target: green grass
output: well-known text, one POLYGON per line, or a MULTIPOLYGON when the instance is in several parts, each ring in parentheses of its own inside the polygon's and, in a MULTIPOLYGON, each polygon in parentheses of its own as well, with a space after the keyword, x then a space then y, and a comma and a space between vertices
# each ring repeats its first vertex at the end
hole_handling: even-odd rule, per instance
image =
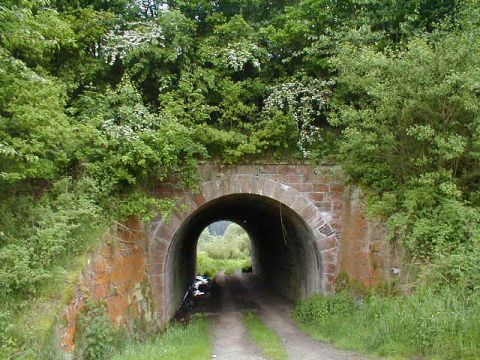
POLYGON ((236 270, 240 270, 247 267, 251 267, 251 258, 220 259, 214 259, 210 257, 204 252, 199 252, 197 255, 197 273, 208 276, 208 277, 212 278, 221 271, 225 271, 225 275, 232 275, 236 270))
POLYGON ((278 335, 262 321, 256 313, 249 311, 245 313, 245 323, 250 334, 257 346, 262 349, 268 358, 272 360, 284 360, 288 359, 287 353, 278 335))
POLYGON ((363 304, 358 304, 350 295, 342 293, 328 297, 317 295, 299 302, 295 310, 295 316, 302 328, 314 338, 335 343, 339 347, 373 354, 392 359, 409 359, 414 358, 446 360, 471 360, 479 358, 480 350, 480 295, 475 293, 468 295, 463 289, 445 289, 440 292, 426 291, 409 296, 400 296, 388 297, 372 296, 366 299, 363 304))
POLYGON ((159 359, 178 360, 206 360, 211 358, 212 354, 211 340, 209 334, 209 321, 204 317, 195 317, 192 321, 185 325, 181 324, 174 324, 170 326, 161 334, 145 343, 141 343, 129 344, 123 352, 112 359, 116 360, 155 360, 159 359))

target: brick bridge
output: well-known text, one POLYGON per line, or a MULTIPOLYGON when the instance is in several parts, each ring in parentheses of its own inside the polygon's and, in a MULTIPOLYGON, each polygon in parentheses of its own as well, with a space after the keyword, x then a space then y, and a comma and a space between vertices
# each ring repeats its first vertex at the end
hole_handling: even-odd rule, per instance
POLYGON ((93 255, 87 267, 83 272, 73 300, 66 310, 67 325, 63 333, 62 341, 65 349, 70 350, 73 345, 78 313, 87 298, 104 299, 112 321, 132 328, 139 318, 156 325, 164 323, 172 317, 195 274, 196 247, 197 239, 204 228, 215 221, 230 220, 242 226, 251 237, 253 254, 253 271, 285 295, 294 300, 316 293, 333 292, 336 275, 342 270, 367 286, 389 278, 391 269, 397 261, 393 251, 384 239, 382 227, 365 221, 361 194, 358 189, 346 188, 343 184, 340 169, 335 166, 312 167, 307 165, 278 164, 225 166, 206 164, 199 167, 202 179, 198 192, 182 192, 173 184, 163 183, 152 186, 151 192, 158 198, 179 197, 179 209, 165 219, 160 216, 147 223, 134 219, 124 226, 116 226, 107 234, 105 243, 93 255))

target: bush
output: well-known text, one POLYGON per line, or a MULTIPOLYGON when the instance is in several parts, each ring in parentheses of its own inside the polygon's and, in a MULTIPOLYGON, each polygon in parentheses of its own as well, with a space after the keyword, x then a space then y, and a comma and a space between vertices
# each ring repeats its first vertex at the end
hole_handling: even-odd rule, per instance
POLYGON ((356 310, 357 306, 355 300, 351 294, 347 292, 343 292, 336 295, 327 296, 319 295, 315 295, 305 300, 301 300, 296 307, 294 313, 295 318, 302 321, 309 322, 315 322, 324 321, 336 316, 349 316, 356 310))
POLYGON ((63 178, 54 183, 52 187, 39 201, 30 196, 19 197, 0 202, 0 209, 4 215, 0 218, 0 226, 3 230, 0 234, 0 296, 6 296, 13 293, 25 296, 36 293, 47 279, 51 280, 60 267, 64 266, 66 261, 71 262, 69 257, 81 254, 86 249, 97 239, 91 236, 99 229, 103 229, 105 219, 100 213, 99 208, 93 199, 98 195, 99 191, 94 182, 86 178, 75 184, 71 178, 63 178))
POLYGON ((78 349, 75 353, 83 360, 99 360, 108 359, 120 349, 122 344, 119 330, 114 329, 111 321, 108 316, 106 305, 102 302, 91 301, 87 303, 80 313, 79 320, 79 326, 78 333, 75 340, 78 345, 78 349))

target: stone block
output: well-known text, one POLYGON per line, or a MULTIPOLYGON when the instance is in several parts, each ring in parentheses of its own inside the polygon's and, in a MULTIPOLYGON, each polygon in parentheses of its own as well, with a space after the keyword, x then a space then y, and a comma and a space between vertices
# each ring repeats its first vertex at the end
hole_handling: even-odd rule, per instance
POLYGON ((154 232, 152 236, 153 243, 158 241, 161 242, 165 242, 169 243, 173 237, 174 236, 174 232, 170 226, 165 224, 160 224, 154 232))
POLYGON ((269 178, 278 182, 280 182, 284 184, 289 184, 290 182, 290 175, 284 174, 276 174, 274 175, 270 175, 268 176, 269 178))
POLYGON ((327 221, 324 214, 320 212, 317 212, 316 216, 309 222, 309 226, 314 230, 316 230, 325 224, 327 221))
POLYGON ((316 215, 318 211, 317 207, 312 203, 311 203, 298 214, 302 216, 302 217, 307 223, 312 220, 313 220, 316 215))
POLYGON ((332 262, 324 265, 324 271, 327 273, 336 274, 337 272, 337 264, 336 262, 332 262))
POLYGON ((259 168, 258 166, 250 165, 238 165, 235 170, 236 170, 236 173, 241 174, 258 174, 259 172, 259 168))
POLYGON ((328 185, 322 184, 313 184, 313 191, 318 192, 328 192, 330 191, 330 187, 328 185))
POLYGON ((278 201, 287 206, 291 208, 292 205, 296 199, 297 193, 296 191, 291 188, 287 188, 286 191, 282 192, 276 199, 278 201))
POLYGON ((300 174, 296 174, 294 175, 288 175, 288 181, 290 184, 297 183, 307 183, 305 176, 307 175, 300 174))
POLYGON ((328 212, 332 211, 333 207, 332 203, 329 201, 324 199, 323 201, 319 202, 315 202, 316 207, 321 211, 325 211, 328 212))
POLYGON ((336 192, 343 193, 345 189, 344 185, 331 185, 330 187, 330 191, 332 192, 336 192))
POLYGON ((279 165, 275 165, 271 164, 273 165, 262 165, 258 168, 260 173, 273 174, 278 174, 278 171, 279 165))
POLYGON ((216 189, 215 182, 214 180, 206 182, 205 182, 201 188, 202 194, 206 202, 210 201, 216 198, 217 197, 216 193, 216 189))
POLYGON ((322 202, 324 199, 324 193, 320 192, 311 192, 307 194, 310 199, 314 201, 322 202))
MULTIPOLYGON (((274 190, 272 195, 270 196, 274 199, 278 201, 280 201, 281 197, 289 190, 289 187, 287 185, 280 183, 278 183, 274 190)), ((293 202, 293 199, 292 200, 293 202)))
POLYGON ((263 195, 268 197, 272 197, 277 187, 281 186, 280 185, 278 182, 272 181, 265 181, 263 188, 263 195))
POLYGON ((337 260, 337 248, 332 248, 325 250, 321 251, 321 254, 323 263, 336 262, 337 260))
POLYGON ((158 275, 163 274, 165 269, 165 265, 164 258, 154 259, 158 262, 148 264, 148 270, 151 275, 158 275))
POLYGON ((255 194, 263 195, 264 194, 264 190, 265 184, 266 182, 270 181, 270 180, 263 176, 254 176, 252 179, 252 193, 257 193, 255 194))
POLYGON ((299 194, 297 193, 294 200, 290 205, 289 207, 293 210, 298 213, 306 207, 310 205, 310 203, 306 197, 302 194, 299 194))
POLYGON ((184 218, 177 215, 178 213, 176 213, 176 212, 169 216, 165 223, 173 232, 176 232, 178 229, 182 224, 184 220, 184 218))
POLYGON ((308 193, 313 191, 313 184, 309 183, 290 183, 292 184, 288 184, 293 187, 297 190, 301 192, 305 192, 308 193))
POLYGON ((278 168, 278 173, 281 174, 292 175, 301 174, 301 172, 299 172, 299 167, 294 165, 279 165, 278 168))

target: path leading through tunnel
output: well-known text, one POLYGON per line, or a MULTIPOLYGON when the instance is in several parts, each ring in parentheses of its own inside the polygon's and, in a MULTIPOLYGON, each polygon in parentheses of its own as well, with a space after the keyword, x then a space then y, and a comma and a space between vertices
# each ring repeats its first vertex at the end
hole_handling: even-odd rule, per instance
POLYGON ((214 326, 214 343, 213 350, 214 358, 222 360, 258 360, 264 358, 261 351, 252 342, 245 327, 243 319, 243 311, 249 309, 257 310, 263 321, 278 334, 287 351, 289 360, 365 360, 365 357, 351 352, 339 350, 328 344, 322 343, 314 340, 300 330, 296 325, 290 315, 292 308, 292 303, 273 293, 257 278, 252 274, 244 274, 238 273, 231 276, 219 275, 217 279, 219 290, 220 303, 214 326))

